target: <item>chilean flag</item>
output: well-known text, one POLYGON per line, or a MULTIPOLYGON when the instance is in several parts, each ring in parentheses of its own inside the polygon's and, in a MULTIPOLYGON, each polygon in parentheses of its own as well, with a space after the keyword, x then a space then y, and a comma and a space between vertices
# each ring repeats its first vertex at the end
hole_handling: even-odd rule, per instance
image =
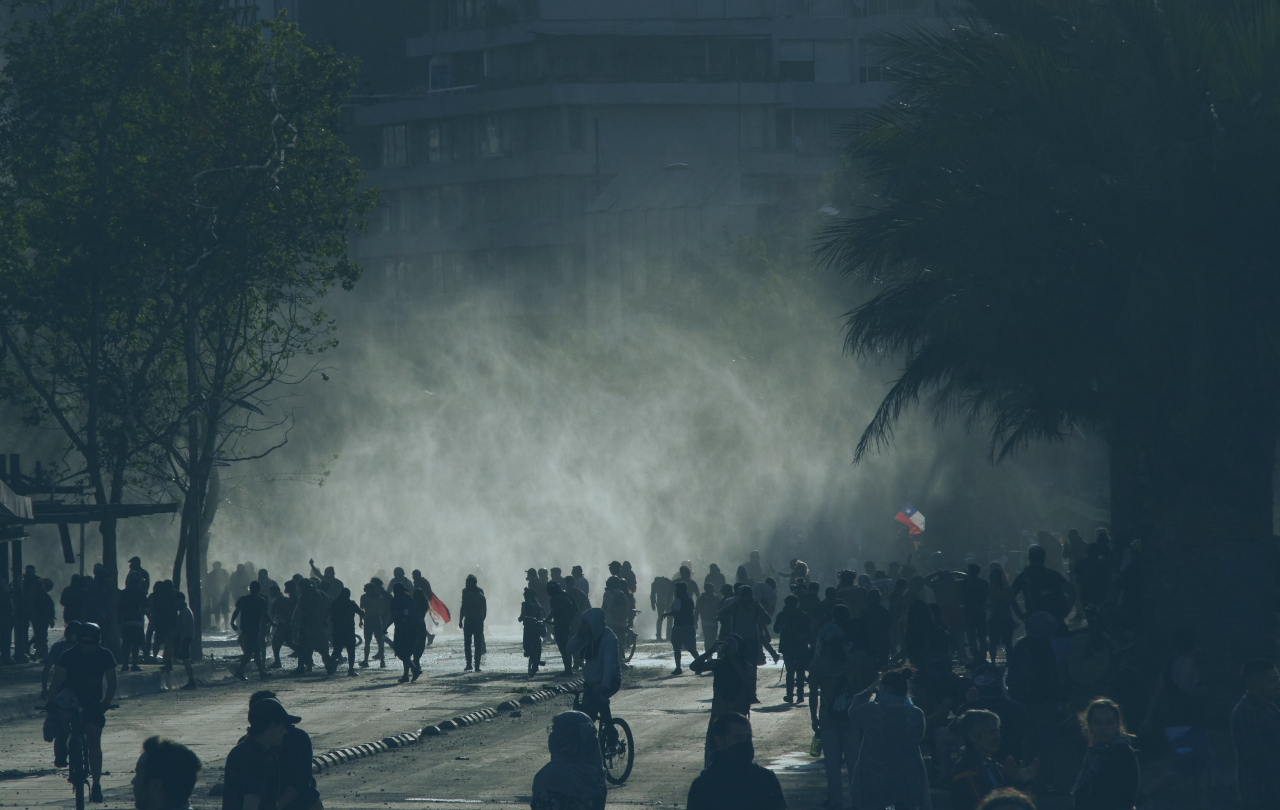
POLYGON ((914 535, 921 534, 925 529, 925 516, 917 511, 908 503, 895 517, 895 520, 907 526, 910 535, 914 535))
POLYGON ((439 598, 433 594, 429 604, 429 613, 435 624, 440 625, 448 623, 451 619, 451 615, 447 608, 439 598))

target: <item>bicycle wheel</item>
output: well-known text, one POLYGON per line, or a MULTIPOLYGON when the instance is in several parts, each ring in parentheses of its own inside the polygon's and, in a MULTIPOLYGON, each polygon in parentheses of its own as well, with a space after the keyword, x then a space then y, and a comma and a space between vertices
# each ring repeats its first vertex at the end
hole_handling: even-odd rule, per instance
POLYGON ((612 718, 613 739, 602 742, 602 750, 607 781, 616 785, 624 783, 631 773, 634 762, 634 745, 632 733, 626 721, 620 718, 612 718))
POLYGON ((630 663, 635 653, 637 644, 638 635, 634 631, 628 632, 628 637, 624 643, 624 662, 630 663))
POLYGON ((75 810, 84 810, 85 804, 85 790, 89 774, 87 751, 87 747, 83 738, 73 734, 70 739, 68 748, 69 780, 72 784, 75 797, 75 810))

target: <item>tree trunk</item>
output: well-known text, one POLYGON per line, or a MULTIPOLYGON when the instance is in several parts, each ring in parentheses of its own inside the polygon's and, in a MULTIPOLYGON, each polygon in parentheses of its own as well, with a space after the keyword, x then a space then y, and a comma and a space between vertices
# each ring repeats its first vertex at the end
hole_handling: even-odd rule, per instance
POLYGON ((117 540, 117 518, 107 518, 99 523, 99 529, 102 539, 102 561, 109 584, 106 611, 103 628, 103 646, 119 653, 120 649, 117 609, 118 583, 117 540))
POLYGON ((1196 633, 1203 677, 1223 704, 1213 707, 1215 717, 1226 717, 1235 692, 1224 687, 1238 682, 1240 664, 1252 658, 1274 658, 1276 651, 1276 551, 1272 525, 1276 431, 1266 413, 1247 419, 1240 408, 1168 433, 1163 442, 1148 444, 1151 534, 1141 538, 1146 625, 1158 640, 1166 642, 1174 629, 1189 628, 1196 633))

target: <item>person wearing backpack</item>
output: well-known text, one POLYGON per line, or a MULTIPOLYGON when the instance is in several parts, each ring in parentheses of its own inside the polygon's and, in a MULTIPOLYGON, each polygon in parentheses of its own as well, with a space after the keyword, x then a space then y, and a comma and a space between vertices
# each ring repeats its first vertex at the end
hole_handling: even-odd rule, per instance
POLYGON ((847 714, 854 704, 855 662, 846 649, 844 632, 836 624, 828 623, 819 630, 817 653, 809 665, 811 726, 821 740, 828 787, 828 807, 841 808, 848 806, 843 798, 842 765, 847 769, 851 785, 857 759, 859 742, 857 730, 847 714))

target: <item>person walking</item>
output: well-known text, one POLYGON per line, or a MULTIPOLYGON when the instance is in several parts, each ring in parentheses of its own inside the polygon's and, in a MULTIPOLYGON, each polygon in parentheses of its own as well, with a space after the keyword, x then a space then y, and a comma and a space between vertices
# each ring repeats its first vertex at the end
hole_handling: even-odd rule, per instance
POLYGON ((909 686, 915 670, 906 667, 883 673, 877 685, 855 697, 853 707, 848 714, 850 723, 861 739, 850 787, 852 806, 858 808, 880 808, 892 806, 898 810, 931 810, 932 805, 928 779, 920 747, 925 734, 925 715, 909 698, 909 686), (873 689, 875 700, 869 700, 873 689))
POLYGON ((773 630, 779 634, 779 648, 784 661, 786 684, 785 703, 805 704, 805 677, 812 658, 813 637, 811 624, 807 615, 800 610, 798 596, 791 594, 784 599, 784 608, 776 617, 773 630))
POLYGON ((542 767, 534 777, 532 789, 531 810, 605 810, 607 785, 595 726, 586 714, 576 711, 564 711, 553 718, 548 744, 551 761, 542 767))
POLYGON ((754 667, 743 659, 741 653, 742 643, 738 636, 730 634, 719 638, 715 647, 706 651, 690 663, 690 670, 699 674, 710 671, 713 675, 711 712, 704 747, 704 767, 710 767, 715 744, 713 732, 717 718, 725 714, 747 715, 754 697, 754 667))
POLYGON ((403 663, 404 671, 398 682, 406 683, 420 675, 420 671, 414 663, 414 655, 422 642, 418 637, 422 621, 417 604, 402 582, 394 582, 391 606, 391 619, 395 629, 393 644, 396 656, 403 663))
POLYGON ((551 608, 550 616, 553 628, 553 637, 561 657, 565 675, 572 674, 574 668, 573 657, 568 648, 569 642, 575 632, 581 615, 574 600, 565 591, 559 583, 552 581, 547 585, 551 608))
POLYGON ((809 666, 809 679, 811 691, 810 709, 812 729, 821 739, 828 791, 828 808, 846 808, 843 796, 842 767, 846 768, 851 781, 855 769, 858 743, 853 724, 849 718, 849 711, 854 705, 856 673, 853 659, 846 650, 844 634, 836 624, 826 624, 819 631, 817 651, 809 666))
POLYGON ((674 597, 674 585, 670 578, 660 575, 655 577, 651 584, 650 593, 650 607, 656 613, 655 636, 655 641, 660 642, 664 640, 663 626, 665 621, 669 633, 672 622, 669 618, 670 607, 674 597))
POLYGON ((474 672, 481 672, 481 659, 486 650, 484 632, 484 623, 487 616, 487 601, 475 575, 467 575, 461 597, 461 605, 459 611, 459 624, 463 630, 466 665, 464 671, 473 671, 473 650, 474 648, 474 672))
POLYGON ((120 671, 140 671, 139 661, 145 657, 145 616, 146 592, 142 589, 139 581, 127 585, 120 595, 117 606, 123 656, 120 671))
POLYGON ((1140 781, 1140 773, 1137 755, 1132 746, 1119 706, 1109 699, 1099 698, 1090 702, 1078 718, 1089 745, 1072 792, 1075 810, 1133 810, 1138 800, 1140 781))
POLYGON ((381 668, 385 668, 385 635, 389 619, 390 598, 382 588, 381 580, 375 577, 364 586, 359 605, 365 614, 364 623, 364 658, 359 666, 368 668, 369 664, 371 643, 376 639, 378 648, 377 660, 379 660, 381 668))
POLYGON ((704 591, 699 595, 695 604, 695 609, 701 628, 703 640, 703 651, 709 650, 714 647, 718 638, 718 627, 717 616, 721 606, 721 598, 717 592, 718 588, 709 575, 704 585, 704 591))
MULTIPOLYGON (((667 615, 673 618, 674 623, 670 634, 675 664, 673 675, 683 674, 682 663, 682 651, 688 650, 693 658, 697 658, 695 603, 689 594, 686 582, 680 581, 675 583, 675 596, 667 615)), ((688 572, 683 567, 681 572, 688 572)))
POLYGON ((1280 671, 1273 662, 1260 659, 1247 662, 1241 671, 1247 690, 1232 712, 1230 721, 1231 733, 1236 753, 1238 794, 1242 810, 1258 810, 1280 807, 1280 737, 1280 671))
POLYGON ((365 613, 350 597, 351 593, 349 589, 344 587, 330 605, 330 622, 333 639, 334 655, 327 668, 330 675, 336 671, 339 659, 338 655, 345 651, 349 677, 356 677, 356 640, 355 621, 358 616, 363 628, 365 624, 365 613))
POLYGON ((197 685, 192 666, 192 647, 194 639, 195 621, 194 615, 188 604, 184 593, 179 592, 174 595, 177 608, 177 618, 170 647, 173 655, 173 660, 182 664, 188 681, 179 689, 186 690, 195 690, 197 685))

